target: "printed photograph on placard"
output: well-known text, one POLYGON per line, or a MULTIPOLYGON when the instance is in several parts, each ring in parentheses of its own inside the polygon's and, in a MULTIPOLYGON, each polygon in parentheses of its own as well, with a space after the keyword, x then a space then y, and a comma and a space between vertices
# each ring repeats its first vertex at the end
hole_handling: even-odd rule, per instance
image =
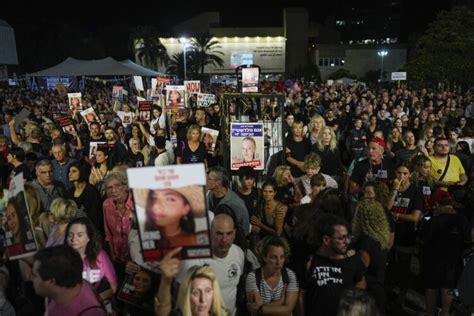
POLYGON ((237 170, 243 166, 249 166, 253 167, 257 170, 263 170, 264 166, 263 159, 264 161, 264 144, 263 123, 231 123, 231 170, 237 170))
POLYGON ((123 100, 123 94, 124 88, 121 86, 113 86, 112 93, 112 100, 123 100))
POLYGON ((93 122, 98 122, 99 120, 94 108, 90 107, 90 108, 80 112, 85 122, 89 125, 93 122))
POLYGON ((34 230, 29 213, 25 194, 24 185, 23 172, 14 177, 10 183, 9 193, 10 198, 8 200, 5 212, 5 233, 7 253, 10 260, 18 259, 29 256, 38 251, 38 246, 35 239, 34 230))
POLYGON ((166 109, 170 109, 171 110, 179 108, 184 108, 185 106, 185 86, 167 86, 166 89, 166 109))
POLYGON ((145 310, 153 310, 153 304, 155 295, 158 290, 160 277, 157 274, 149 270, 142 268, 139 272, 131 274, 127 274, 123 283, 117 296, 118 299, 129 304, 137 306, 145 310))
POLYGON ((139 120, 143 122, 149 122, 151 118, 153 103, 152 101, 139 101, 139 120))
POLYGON ((82 111, 83 107, 82 106, 82 94, 80 93, 68 93, 68 102, 70 110, 74 113, 79 112, 77 111, 82 111))
POLYGON ((101 144, 106 144, 106 142, 105 141, 102 141, 98 142, 89 142, 90 149, 89 150, 89 157, 90 159, 94 159, 96 155, 97 151, 97 150, 101 144))
POLYGON ((56 121, 58 122, 64 133, 69 134, 74 138, 77 137, 77 131, 71 117, 69 116, 60 116, 62 117, 58 117, 56 121))
POLYGON ((242 91, 243 93, 250 92, 258 92, 259 74, 259 68, 255 67, 251 67, 253 68, 242 68, 242 91))
POLYGON ((202 127, 201 130, 201 140, 204 144, 206 148, 206 151, 211 154, 214 153, 216 146, 217 140, 219 133, 219 131, 217 130, 204 127, 202 127))
POLYGON ((172 249, 178 247, 183 247, 181 254, 181 259, 192 258, 205 258, 211 256, 208 213, 206 205, 205 194, 206 177, 204 164, 186 164, 158 167, 127 168, 129 186, 132 190, 133 194, 141 244, 144 261, 158 261, 172 249))

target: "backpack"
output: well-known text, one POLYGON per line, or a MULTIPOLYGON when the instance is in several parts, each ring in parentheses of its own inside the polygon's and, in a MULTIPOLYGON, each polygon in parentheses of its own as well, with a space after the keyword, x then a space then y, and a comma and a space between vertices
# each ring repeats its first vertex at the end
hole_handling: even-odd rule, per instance
MULTIPOLYGON (((259 290, 262 280, 262 268, 259 268, 255 270, 255 275, 257 287, 259 290)), ((284 284, 285 285, 289 284, 289 277, 288 272, 286 267, 284 267, 281 272, 282 280, 284 284)))

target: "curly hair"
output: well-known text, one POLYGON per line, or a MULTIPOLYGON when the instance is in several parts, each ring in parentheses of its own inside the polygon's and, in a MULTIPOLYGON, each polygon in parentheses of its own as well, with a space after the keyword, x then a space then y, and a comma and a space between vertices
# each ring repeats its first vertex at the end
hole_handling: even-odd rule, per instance
POLYGON ((265 265, 265 258, 268 254, 270 246, 279 247, 283 248, 285 256, 285 263, 287 263, 291 253, 290 251, 290 247, 286 239, 278 236, 270 236, 270 235, 265 237, 259 241, 256 247, 256 255, 261 265, 265 265))
POLYGON ((380 243, 382 249, 387 250, 389 247, 389 239, 390 237, 389 224, 382 204, 374 199, 362 199, 357 205, 353 220, 352 229, 354 236, 357 237, 364 235, 369 237, 380 243))
POLYGON ((373 187, 374 189, 375 196, 375 200, 381 203, 383 207, 387 207, 389 202, 390 196, 390 194, 388 186, 384 183, 383 182, 374 180, 375 181, 368 181, 363 184, 363 188, 369 187, 373 187))

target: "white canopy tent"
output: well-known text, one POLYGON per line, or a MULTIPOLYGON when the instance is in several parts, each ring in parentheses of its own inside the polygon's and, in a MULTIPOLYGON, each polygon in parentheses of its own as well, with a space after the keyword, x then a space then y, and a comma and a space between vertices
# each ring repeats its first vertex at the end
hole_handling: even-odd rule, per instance
POLYGON ((98 60, 81 60, 69 57, 64 61, 52 67, 30 74, 31 77, 50 77, 73 76, 154 76, 152 77, 161 76, 166 76, 166 74, 160 73, 138 65, 129 60, 125 60, 120 62, 111 57, 98 60))

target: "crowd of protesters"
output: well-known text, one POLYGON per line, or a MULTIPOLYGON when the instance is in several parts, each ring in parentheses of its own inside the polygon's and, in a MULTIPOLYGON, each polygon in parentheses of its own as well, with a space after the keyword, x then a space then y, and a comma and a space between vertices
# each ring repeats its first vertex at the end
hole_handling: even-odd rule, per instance
MULTIPOLYGON (((46 306, 49 315, 180 315, 399 315, 417 308, 409 298, 408 292, 415 290, 425 295, 424 311, 433 316, 438 308, 442 315, 448 315, 462 267, 462 259, 471 248, 474 218, 473 210, 474 97, 466 93, 422 89, 315 85, 296 81, 262 85, 267 92, 281 92, 285 97, 282 105, 271 99, 256 106, 230 102, 229 114, 239 111, 251 119, 270 121, 274 128, 265 146, 281 146, 281 150, 265 150, 267 166, 263 172, 244 166, 232 175, 220 138, 213 154, 208 151, 201 137, 201 127, 220 130, 226 126, 220 103, 200 108, 192 98, 179 120, 168 114, 161 102, 154 103, 149 122, 139 121, 137 93, 133 89, 122 101, 112 100, 112 87, 97 85, 81 91, 83 108, 94 107, 98 121, 86 122, 78 115, 71 116, 77 134, 65 133, 57 122, 58 117, 68 115, 67 98, 54 90, 0 89, 0 160, 2 225, 14 225, 7 206, 10 200, 8 189, 14 175, 23 174, 29 214, 40 250, 33 257, 11 260, 3 253, 0 272, 0 315, 19 315, 43 314, 46 306), (212 259, 178 260, 179 248, 170 252, 159 262, 144 262, 141 254, 132 194, 129 189, 125 169, 130 168, 204 162, 207 173, 207 205, 211 221, 212 259), (160 275, 153 311, 125 304, 115 297, 126 275, 139 271, 141 266, 160 275), (32 113, 19 123, 17 116, 24 107, 32 113), (98 146, 91 157, 91 145, 101 141, 107 146, 98 146)), ((203 92, 214 93, 218 99, 224 92, 236 92, 232 88, 202 85, 203 92)))

